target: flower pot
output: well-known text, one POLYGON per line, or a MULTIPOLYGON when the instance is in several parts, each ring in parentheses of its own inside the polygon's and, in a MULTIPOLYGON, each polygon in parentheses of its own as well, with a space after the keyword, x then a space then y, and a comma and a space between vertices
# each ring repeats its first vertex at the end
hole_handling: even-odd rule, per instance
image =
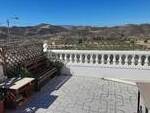
POLYGON ((2 101, 0 101, 0 113, 4 113, 4 102, 2 101))

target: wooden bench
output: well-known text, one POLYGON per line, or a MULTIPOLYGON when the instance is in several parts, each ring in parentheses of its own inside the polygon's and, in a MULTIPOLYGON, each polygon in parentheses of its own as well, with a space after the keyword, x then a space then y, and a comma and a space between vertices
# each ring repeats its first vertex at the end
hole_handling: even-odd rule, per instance
POLYGON ((39 56, 39 57, 33 60, 29 60, 29 61, 25 63, 25 68, 31 73, 32 77, 36 79, 35 82, 36 82, 35 85, 37 90, 39 90, 41 86, 43 86, 49 79, 50 78, 56 75, 57 73, 57 69, 53 64, 53 63, 48 60, 45 56, 39 56))

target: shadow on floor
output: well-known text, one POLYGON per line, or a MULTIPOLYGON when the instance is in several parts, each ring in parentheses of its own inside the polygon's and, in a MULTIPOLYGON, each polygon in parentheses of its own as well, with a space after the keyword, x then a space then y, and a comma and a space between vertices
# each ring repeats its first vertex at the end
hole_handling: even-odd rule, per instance
POLYGON ((35 113, 37 110, 42 109, 46 109, 59 97, 56 95, 51 94, 53 93, 53 92, 58 90, 62 86, 71 78, 71 74, 69 75, 63 75, 57 76, 50 80, 41 90, 41 91, 34 93, 30 100, 25 104, 21 107, 19 107, 15 110, 8 111, 5 113, 35 113))

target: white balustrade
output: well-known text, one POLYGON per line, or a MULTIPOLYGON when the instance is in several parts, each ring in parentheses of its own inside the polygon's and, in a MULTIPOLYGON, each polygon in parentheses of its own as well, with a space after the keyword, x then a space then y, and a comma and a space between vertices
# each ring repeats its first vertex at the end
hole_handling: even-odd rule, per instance
POLYGON ((149 77, 150 69, 150 52, 148 51, 105 51, 85 50, 52 50, 48 49, 48 55, 47 55, 51 60, 51 57, 56 56, 53 58, 58 58, 55 60, 59 60, 61 61, 65 64, 61 72, 65 74, 70 74, 80 76, 94 76, 107 77, 134 81, 146 80, 150 80, 150 75, 149 77))
MULTIPOLYGON (((104 51, 86 50, 48 50, 48 54, 55 54, 57 59, 67 63, 84 65, 88 64, 106 66, 111 67, 115 66, 120 67, 130 67, 139 68, 150 67, 149 65, 150 63, 149 59, 150 57, 150 52, 146 51, 104 51)), ((49 58, 52 55, 48 55, 49 58)))

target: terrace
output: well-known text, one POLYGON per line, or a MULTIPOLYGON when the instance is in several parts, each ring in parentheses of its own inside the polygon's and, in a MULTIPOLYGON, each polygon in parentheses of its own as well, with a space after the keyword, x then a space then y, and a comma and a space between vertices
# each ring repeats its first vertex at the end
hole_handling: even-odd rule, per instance
POLYGON ((149 103, 148 105, 149 100, 145 94, 145 90, 142 90, 140 83, 148 83, 150 78, 149 74, 150 70, 150 53, 147 51, 107 51, 73 50, 52 50, 48 48, 47 44, 44 44, 44 52, 46 52, 48 58, 54 61, 60 61, 64 63, 64 65, 61 71, 61 75, 55 77, 51 80, 42 88, 40 92, 34 94, 28 102, 22 107, 20 107, 13 111, 10 111, 10 113, 55 113, 136 113, 141 111, 139 105, 141 105, 143 113, 147 112, 147 107, 149 110, 149 103), (138 95, 138 89, 141 91, 142 96, 138 95), (146 110, 144 109, 146 104, 146 110), (137 82, 138 87, 136 85, 137 82), (147 101, 144 100, 147 99, 147 101))
POLYGON ((30 101, 26 103, 24 107, 20 107, 16 110, 8 112, 10 113, 136 113, 137 107, 137 87, 132 85, 125 84, 107 80, 103 80, 99 78, 94 77, 76 76, 62 76, 64 75, 53 78, 48 84, 42 88, 40 92, 35 94, 32 96, 30 101))

